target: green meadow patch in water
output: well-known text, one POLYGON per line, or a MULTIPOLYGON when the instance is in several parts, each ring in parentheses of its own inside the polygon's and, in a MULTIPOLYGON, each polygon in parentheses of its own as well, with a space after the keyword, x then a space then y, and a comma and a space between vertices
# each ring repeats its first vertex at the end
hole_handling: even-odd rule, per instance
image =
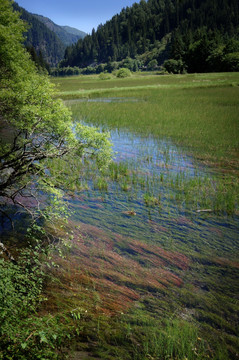
MULTIPOLYGON (((128 93, 127 95, 142 100, 135 103, 131 102, 108 102, 93 102, 95 103, 83 102, 78 105, 78 111, 82 119, 87 119, 91 124, 107 126, 112 129, 121 128, 127 129, 135 133, 152 135, 156 137, 171 139, 178 144, 188 147, 188 151, 193 151, 197 156, 205 161, 217 161, 226 165, 230 169, 237 168, 238 148, 238 133, 239 129, 237 113, 238 109, 238 96, 239 88, 228 87, 224 88, 169 89, 141 90, 132 94, 128 93)), ((77 111, 77 105, 75 105, 75 111, 77 111)))
MULTIPOLYGON (((238 139, 239 126, 238 121, 238 107, 239 77, 238 73, 206 74, 167 76, 158 75, 143 76, 139 74, 129 79, 114 79, 104 84, 100 83, 102 87, 97 86, 98 80, 91 76, 82 76, 69 78, 55 79, 54 81, 59 83, 62 98, 94 98, 93 102, 84 102, 79 104, 80 118, 97 125, 104 125, 115 130, 118 127, 128 129, 135 133, 150 134, 156 137, 172 139, 176 143, 183 145, 204 161, 217 161, 227 166, 228 170, 238 169, 238 152, 239 148, 238 139), (110 101, 115 97, 117 101, 110 101), (76 90, 78 86, 82 90, 76 90), (122 97, 122 103, 118 100, 122 97), (69 89, 74 91, 70 94, 69 89)), ((77 112, 77 103, 75 107, 77 112)))

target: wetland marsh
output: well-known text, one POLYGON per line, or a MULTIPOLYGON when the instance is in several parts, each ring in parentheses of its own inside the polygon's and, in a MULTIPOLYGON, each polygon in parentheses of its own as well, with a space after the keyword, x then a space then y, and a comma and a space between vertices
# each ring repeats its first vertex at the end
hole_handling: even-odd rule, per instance
MULTIPOLYGON (((238 337, 239 286, 238 281, 239 220, 238 203, 239 192, 238 169, 239 123, 238 119, 239 99, 239 73, 168 76, 139 74, 127 79, 99 80, 98 76, 84 76, 56 79, 61 91, 60 95, 71 109, 75 121, 99 127, 100 131, 110 131, 114 154, 113 160, 108 169, 98 171, 92 162, 74 164, 79 168, 79 177, 69 187, 68 196, 64 199, 72 211, 68 226, 71 233, 72 247, 65 259, 57 259, 61 265, 58 275, 60 287, 51 283, 52 302, 65 307, 73 302, 81 315, 76 349, 81 350, 89 349, 89 354, 105 359, 237 359, 239 350, 238 337), (62 297, 68 290, 67 305, 62 297)), ((66 166, 56 161, 51 164, 51 171, 55 174, 66 166)))

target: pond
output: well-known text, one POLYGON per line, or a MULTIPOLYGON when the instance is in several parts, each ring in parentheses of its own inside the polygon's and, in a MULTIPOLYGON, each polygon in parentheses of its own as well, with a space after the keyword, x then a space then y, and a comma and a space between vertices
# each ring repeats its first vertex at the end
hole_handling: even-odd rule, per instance
MULTIPOLYGON (((100 173, 91 164, 82 177, 85 187, 71 194, 66 200, 73 211, 70 223, 77 229, 71 254, 71 277, 87 278, 87 296, 97 297, 96 308, 106 313, 120 314, 130 308, 136 318, 141 308, 143 318, 147 312, 156 329, 163 319, 175 318, 199 325, 201 335, 206 339, 220 343, 219 338, 233 343, 233 347, 237 348, 237 330, 238 308, 237 295, 239 291, 238 277, 239 221, 238 213, 234 211, 237 204, 230 206, 235 196, 226 190, 224 174, 216 169, 203 165, 185 148, 177 146, 168 139, 140 135, 120 128, 111 129, 111 139, 114 151, 114 160, 107 171, 100 173)), ((80 108, 76 104, 72 104, 75 118, 81 120, 80 108)), ((107 124, 103 123, 101 131, 107 130, 107 124)))
MULTIPOLYGON (((70 239, 70 246, 62 258, 55 255, 54 261, 57 265, 53 279, 46 290, 50 308, 56 302, 59 309, 65 304, 66 308, 82 309, 83 314, 79 324, 87 329, 91 326, 89 320, 96 316, 98 329, 112 321, 110 332, 106 327, 107 340, 109 332, 113 336, 120 325, 124 334, 126 328, 132 331, 132 340, 136 334, 152 337, 152 331, 165 333, 165 325, 169 319, 177 322, 179 329, 176 345, 180 342, 182 331, 187 326, 191 335, 195 325, 200 331, 196 341, 203 339, 207 352, 211 354, 210 346, 217 351, 217 346, 222 345, 217 353, 222 354, 227 345, 232 353, 232 359, 238 348, 238 318, 239 310, 238 301, 239 285, 238 281, 239 269, 238 257, 239 243, 239 217, 234 195, 227 187, 228 183, 224 173, 219 170, 205 165, 195 158, 192 151, 175 144, 169 139, 151 135, 144 135, 129 131, 125 128, 114 128, 110 130, 114 153, 113 161, 107 170, 99 173, 94 163, 85 161, 79 171, 79 182, 83 185, 68 192, 65 199, 72 212, 68 224, 62 234, 70 239), (88 319, 85 314, 91 314, 88 319)), ((87 116, 82 116, 79 101, 72 100, 67 103, 72 107, 75 119, 87 123, 87 116)), ((0 235, 14 244, 14 235, 9 232, 9 224, 5 222, 6 232, 0 235)), ((25 215, 18 213, 19 223, 25 226, 26 222, 25 215)), ((110 98, 109 102, 124 102, 128 99, 110 98)), ((103 131, 108 130, 106 121, 99 130, 103 131)), ((230 359, 227 355, 213 358, 230 359)), ((104 102, 105 98, 89 100, 104 102)), ((190 347, 192 340, 186 340, 190 347)), ((91 327, 95 335, 95 325, 91 327)), ((147 357, 134 357, 139 360, 147 357)))
MULTIPOLYGON (((74 216, 76 220, 95 225, 107 231, 113 231, 122 235, 151 242, 185 252, 196 251, 213 255, 234 257, 239 248, 238 235, 238 229, 239 221, 238 216, 229 216, 222 214, 217 214, 210 208, 201 206, 212 194, 203 193, 215 185, 216 176, 211 170, 200 165, 193 157, 186 154, 184 150, 175 146, 172 142, 151 137, 144 137, 119 130, 115 130, 110 132, 115 155, 114 160, 117 166, 106 176, 107 190, 97 189, 97 175, 89 175, 88 183, 90 190, 75 195, 70 201, 75 212, 74 216), (111 179, 113 170, 120 173, 117 179, 111 179)), ((103 177, 98 173, 99 179, 103 177)))

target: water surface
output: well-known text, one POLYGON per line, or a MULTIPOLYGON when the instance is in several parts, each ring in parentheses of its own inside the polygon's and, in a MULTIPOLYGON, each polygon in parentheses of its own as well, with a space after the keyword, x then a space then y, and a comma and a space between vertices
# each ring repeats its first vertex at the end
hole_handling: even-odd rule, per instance
POLYGON ((118 182, 107 179, 108 191, 98 191, 91 176, 88 181, 91 190, 79 193, 69 201, 75 210, 74 218, 82 222, 96 225, 103 229, 144 241, 159 244, 167 248, 176 249, 180 251, 189 252, 193 251, 221 256, 234 257, 238 254, 239 240, 239 222, 237 216, 227 216, 223 214, 216 214, 211 211, 200 211, 209 209, 201 208, 200 201, 196 203, 184 198, 184 189, 180 190, 181 184, 189 182, 193 192, 193 182, 214 182, 213 172, 199 163, 191 156, 168 140, 140 136, 124 131, 116 130, 111 132, 111 139, 113 143, 114 154, 114 161, 125 164, 128 174, 118 182), (145 203, 145 197, 149 194, 159 200, 157 204, 149 206, 145 203), (133 211, 137 214, 131 217, 126 211, 133 211), (123 186, 127 181, 128 187, 127 192, 123 186))

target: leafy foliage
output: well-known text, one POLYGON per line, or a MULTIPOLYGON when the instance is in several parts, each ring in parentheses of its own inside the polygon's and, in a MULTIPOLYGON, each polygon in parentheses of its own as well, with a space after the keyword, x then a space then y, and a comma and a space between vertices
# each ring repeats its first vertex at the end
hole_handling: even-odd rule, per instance
POLYGON ((99 79, 102 80, 107 80, 111 79, 111 75, 110 74, 106 72, 102 72, 101 74, 100 72, 99 79))
POLYGON ((181 59, 177 60, 173 59, 169 59, 164 62, 163 66, 166 71, 170 73, 177 74, 183 73, 185 70, 183 62, 181 59))
POLYGON ((54 359, 59 358, 58 350, 69 334, 67 330, 70 318, 62 314, 57 317, 47 316, 38 316, 37 311, 43 298, 42 293, 44 277, 44 266, 49 247, 42 239, 52 240, 50 232, 42 225, 66 216, 66 207, 62 199, 63 191, 59 188, 67 177, 79 177, 78 168, 73 166, 76 159, 80 162, 86 158, 95 160, 100 168, 104 167, 110 160, 111 154, 111 147, 107 133, 99 133, 97 129, 73 123, 70 111, 63 105, 62 101, 54 99, 55 92, 54 87, 46 76, 41 75, 22 44, 25 26, 18 13, 13 11, 10 0, 3 0, 0 4, 0 119, 1 126, 0 139, 0 194, 1 214, 12 220, 21 206, 32 216, 31 228, 26 231, 28 238, 36 247, 30 247, 23 253, 18 254, 16 258, 10 255, 4 244, 0 242, 1 251, 0 266, 0 359, 8 360, 45 359, 54 359), (56 176, 51 168, 54 159, 67 163, 72 172, 56 176), (10 216, 7 211, 10 204, 12 211, 10 216))
MULTIPOLYGON (((54 99, 55 90, 48 78, 37 73, 35 67, 21 43, 22 39, 21 33, 26 29, 17 12, 12 12, 9 0, 4 0, 1 4, 0 10, 1 32, 1 40, 0 53, 1 57, 0 70, 0 101, 2 133, 0 141, 0 193, 1 199, 8 198, 13 203, 24 207, 30 211, 24 204, 23 198, 36 197, 39 191, 49 192, 61 198, 62 193, 56 189, 57 181, 52 176, 50 168, 46 164, 46 159, 62 158, 71 152, 70 159, 93 156, 101 167, 109 161, 111 153, 110 144, 107 133, 98 133, 96 129, 80 125, 74 126, 72 120, 70 111, 65 107, 61 101, 54 99)), ((71 161, 68 156, 67 162, 71 161)))
POLYGON ((131 74, 130 70, 126 68, 122 68, 118 70, 116 74, 116 75, 118 78, 122 78, 129 77, 131 74))
POLYGON ((67 314, 62 314, 58 316, 47 315, 43 316, 38 316, 37 311, 41 303, 46 300, 42 293, 43 285, 45 277, 42 264, 43 254, 39 245, 36 247, 23 251, 19 257, 18 262, 14 264, 6 260, 0 259, 0 360, 7 360, 48 359, 60 359, 59 355, 62 345, 66 343, 66 339, 69 338, 70 318, 67 314))

